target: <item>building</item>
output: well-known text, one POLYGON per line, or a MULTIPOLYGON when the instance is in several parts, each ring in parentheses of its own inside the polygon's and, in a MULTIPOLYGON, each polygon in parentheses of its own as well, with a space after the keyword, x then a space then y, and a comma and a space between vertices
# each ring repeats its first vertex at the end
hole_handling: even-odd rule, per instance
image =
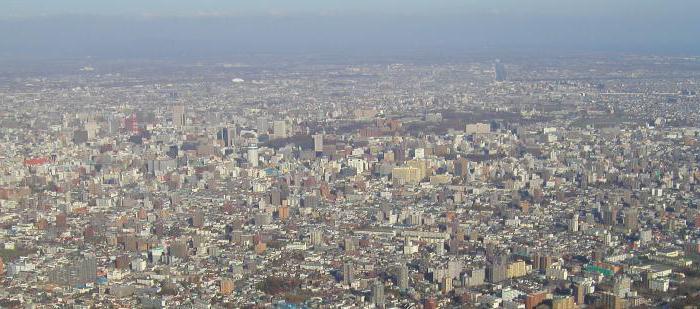
POLYGON ((579 218, 578 214, 574 214, 570 220, 568 225, 570 233, 571 232, 578 232, 579 230, 579 218))
POLYGON ((282 120, 278 121, 274 121, 273 124, 273 134, 272 138, 280 139, 282 138, 286 138, 287 136, 287 125, 286 121, 282 120))
POLYGON ((622 298, 626 297, 627 294, 631 292, 631 280, 629 277, 625 276, 614 277, 614 284, 613 288, 614 294, 622 298))
POLYGON ((185 107, 181 105, 178 105, 173 107, 172 112, 173 126, 176 128, 181 128, 185 127, 186 123, 186 116, 185 107))
POLYGON ((635 230, 637 229, 639 224, 638 221, 638 210, 633 208, 625 210, 624 215, 624 222, 625 228, 631 230, 635 230))
POLYGON ((75 258, 70 264, 54 268, 49 274, 49 282, 60 285, 71 287, 76 287, 95 282, 97 278, 97 265, 96 258, 93 254, 75 258))
POLYGON ((547 292, 545 291, 541 291, 537 292, 526 295, 525 302, 525 308, 528 309, 533 309, 539 305, 543 303, 547 296, 547 292))
POLYGON ((235 134, 235 129, 231 129, 227 127, 223 127, 225 128, 221 128, 217 134, 217 140, 221 141, 224 147, 232 147, 233 145, 233 138, 235 134))
POLYGON ((508 268, 508 264, 504 262, 497 261, 488 265, 486 269, 486 277, 488 282, 493 283, 497 283, 505 280, 508 278, 507 274, 508 268))
POLYGON ((447 294, 453 290, 453 278, 450 276, 445 276, 447 277, 443 278, 441 285, 443 294, 447 294))
POLYGON ((416 184, 420 183, 421 179, 421 171, 414 167, 396 167, 392 169, 392 181, 397 184, 401 185, 410 184, 416 184))
POLYGON ((463 284, 463 286, 469 287, 476 286, 484 284, 486 275, 486 271, 485 268, 476 268, 471 270, 464 274, 462 278, 463 284))
POLYGON ((385 308, 385 304, 384 285, 382 281, 381 280, 377 279, 374 284, 372 290, 372 303, 378 308, 385 308))
POLYGON ((601 298, 600 301, 602 306, 607 309, 621 309, 625 308, 625 303, 624 299, 612 293, 606 292, 601 294, 601 298))
POLYGON ((608 226, 613 226, 617 224, 617 208, 613 206, 611 206, 606 208, 603 212, 603 223, 608 226))
POLYGON ((471 124, 467 124, 465 127, 465 134, 469 135, 478 134, 485 134, 490 132, 490 124, 486 123, 475 123, 471 124))
POLYGON ((552 309, 575 309, 576 307, 573 297, 567 296, 563 297, 554 297, 552 300, 552 309))
POLYGON ((507 73, 504 65, 500 60, 496 60, 494 64, 494 77, 495 81, 500 82, 501 82, 505 81, 507 77, 507 73))
POLYGON ((507 278, 515 278, 524 276, 527 274, 526 269, 526 265, 524 261, 520 260, 521 261, 515 261, 509 264, 507 268, 506 273, 507 278))
POLYGON ((321 230, 315 229, 310 232, 310 239, 311 245, 316 246, 323 244, 323 235, 321 230))
POLYGON ((402 263, 399 267, 398 281, 398 285, 400 289, 404 290, 408 289, 409 283, 409 271, 407 265, 403 264, 402 263))
POLYGON ((219 292, 224 295, 228 295, 232 293, 234 289, 234 282, 232 279, 228 278, 222 278, 220 282, 219 288, 219 292))
POLYGON ((324 138, 323 134, 315 134, 317 135, 313 135, 314 146, 314 150, 316 153, 320 153, 323 152, 324 142, 324 138))
POLYGON ((352 285, 352 284, 354 280, 354 272, 355 272, 353 263, 350 261, 346 261, 343 265, 343 269, 342 273, 343 277, 343 284, 348 286, 352 285))
POLYGON ((258 153, 258 148, 256 144, 252 144, 248 147, 247 152, 247 160, 251 167, 258 167, 259 160, 258 153))
POLYGON ((590 287, 590 284, 586 282, 582 282, 575 284, 573 290, 574 297, 574 301, 577 305, 581 305, 585 304, 585 297, 590 287))

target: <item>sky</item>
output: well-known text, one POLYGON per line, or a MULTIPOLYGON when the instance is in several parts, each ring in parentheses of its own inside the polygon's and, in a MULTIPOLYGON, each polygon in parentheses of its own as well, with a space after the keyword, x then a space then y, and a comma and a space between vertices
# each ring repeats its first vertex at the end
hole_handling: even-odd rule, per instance
POLYGON ((566 53, 575 52, 624 52, 641 53, 700 54, 700 18, 696 16, 700 9, 700 1, 694 0, 349 0, 21 0, 1 0, 0 12, 0 58, 56 59, 90 57, 119 58, 206 58, 248 53, 361 55, 426 53, 441 54, 496 51, 505 53, 534 52, 566 53))

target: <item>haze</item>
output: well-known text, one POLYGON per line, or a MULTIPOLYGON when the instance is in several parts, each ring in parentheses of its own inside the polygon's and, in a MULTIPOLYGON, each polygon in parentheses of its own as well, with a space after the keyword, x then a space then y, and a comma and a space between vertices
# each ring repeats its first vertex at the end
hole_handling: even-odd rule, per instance
POLYGON ((131 0, 107 3, 103 1, 14 1, 4 1, 0 16, 0 56, 4 59, 53 59, 91 57, 120 59, 125 58, 201 58, 253 53, 359 55, 425 54, 440 55, 488 51, 508 53, 541 52, 567 53, 574 52, 615 52, 681 54, 696 54, 700 49, 696 34, 700 32, 700 24, 694 15, 700 8, 700 2, 679 0, 663 1, 556 1, 548 0, 524 1, 465 1, 451 0, 429 1, 367 1, 217 1, 139 1, 131 0))

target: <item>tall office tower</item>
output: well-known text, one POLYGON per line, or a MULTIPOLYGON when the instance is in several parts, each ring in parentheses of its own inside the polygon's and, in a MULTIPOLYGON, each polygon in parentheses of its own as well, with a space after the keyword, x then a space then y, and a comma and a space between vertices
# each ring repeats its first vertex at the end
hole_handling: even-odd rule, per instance
POLYGON ((177 105, 179 106, 174 106, 172 112, 173 123, 174 127, 179 128, 181 128, 185 126, 186 122, 186 118, 185 107, 181 105, 177 105))
POLYGON ((138 117, 135 112, 130 115, 130 116, 125 119, 124 126, 125 129, 128 133, 137 134, 139 133, 139 126, 138 117))
POLYGON ((611 309, 620 309, 625 308, 625 300, 622 298, 612 293, 608 292, 605 292, 601 294, 601 302, 604 308, 611 309))
POLYGON ((273 124, 273 137, 276 138, 286 138, 287 136, 287 126, 286 121, 282 120, 280 121, 274 121, 273 124))
POLYGON ((231 129, 227 127, 222 127, 217 134, 217 139, 223 142, 225 148, 226 147, 232 147, 233 145, 233 136, 235 133, 235 129, 231 129))
POLYGON ((256 124, 255 127, 259 135, 260 134, 267 134, 269 129, 269 122, 267 118, 265 117, 261 117, 256 120, 256 124))
POLYGON ((247 152, 247 157, 249 164, 253 167, 257 167, 259 158, 258 157, 258 148, 256 144, 252 144, 248 147, 247 152))
POLYGON ((79 283, 84 284, 88 283, 93 282, 97 279, 97 275, 96 258, 94 255, 89 255, 84 257, 76 262, 75 267, 77 270, 79 283))
POLYGON ((381 280, 377 279, 374 284, 373 288, 372 289, 372 301, 374 305, 378 308, 385 308, 384 283, 381 280))
POLYGON ((323 152, 324 142, 324 138, 323 134, 315 134, 317 135, 313 135, 314 145, 314 151, 318 153, 321 152, 323 152))
POLYGON ((323 242, 323 236, 321 230, 315 229, 310 232, 310 240, 312 245, 314 246, 318 246, 322 244, 323 242))
POLYGON ((585 302, 585 295, 587 294, 591 284, 586 281, 583 282, 579 283, 578 283, 574 285, 574 299, 576 304, 579 305, 583 305, 585 302))
POLYGON ((92 139, 96 138, 98 133, 99 133, 100 126, 93 120, 88 120, 84 125, 84 130, 87 131, 88 137, 88 139, 92 139))
POLYGON ((233 279, 227 278, 223 278, 222 280, 221 278, 219 289, 220 287, 220 293, 224 295, 228 295, 232 293, 235 287, 235 285, 233 279))
POLYGON ((409 273, 407 265, 403 262, 399 267, 398 281, 398 285, 400 289, 405 290, 408 288, 409 284, 409 273))
POLYGON ((614 278, 614 282, 613 291, 618 297, 622 298, 626 297, 627 294, 631 292, 631 280, 629 277, 625 276, 622 276, 614 278))
POLYGON ((579 230, 579 218, 578 214, 574 214, 570 220, 569 221, 569 231, 572 232, 578 232, 579 230))
POLYGON ((354 266, 352 262, 348 261, 343 264, 343 269, 342 274, 343 272, 343 284, 350 286, 353 283, 354 279, 354 266))
POLYGON ((603 222, 605 225, 612 226, 616 225, 617 221, 617 208, 613 206, 608 206, 603 212, 603 222))
POLYGON ((494 74, 495 81, 500 82, 502 82, 506 80, 507 76, 506 70, 504 65, 499 61, 501 60, 497 60, 494 64, 494 68, 495 76, 494 74))
POLYGON ((441 285, 443 294, 447 294, 453 290, 453 278, 449 276, 443 278, 441 285))
POLYGON ((355 242, 353 238, 348 237, 343 240, 343 249, 347 252, 351 252, 355 250, 355 242))
POLYGON ((497 283, 503 281, 507 279, 507 261, 498 259, 499 260, 492 263, 487 266, 486 270, 486 274, 487 280, 491 283, 497 283))
POLYGON ((633 208, 632 208, 625 210, 624 217, 624 222, 625 228, 632 230, 636 230, 638 227, 638 213, 637 209, 633 208))

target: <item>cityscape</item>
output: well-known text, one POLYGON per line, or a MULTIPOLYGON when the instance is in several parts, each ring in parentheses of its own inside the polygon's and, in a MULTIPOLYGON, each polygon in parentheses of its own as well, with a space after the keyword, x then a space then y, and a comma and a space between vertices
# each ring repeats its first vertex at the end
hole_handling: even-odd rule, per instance
POLYGON ((269 54, 160 60, 91 58, 3 61, 0 74, 0 308, 471 308, 548 309, 699 308, 700 296, 700 56, 660 53, 626 52, 535 53, 498 51, 460 54, 359 57, 269 54))

